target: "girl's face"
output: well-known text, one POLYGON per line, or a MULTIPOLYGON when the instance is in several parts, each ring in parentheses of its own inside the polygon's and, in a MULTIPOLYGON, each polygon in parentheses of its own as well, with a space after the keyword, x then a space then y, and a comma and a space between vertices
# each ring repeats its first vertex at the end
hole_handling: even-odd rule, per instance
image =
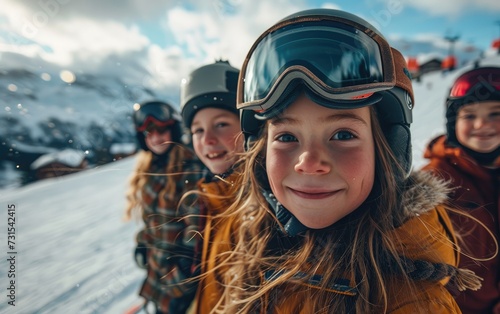
POLYGON ((172 141, 171 128, 162 128, 151 125, 144 133, 145 138, 145 142, 147 146, 154 154, 159 155, 165 153, 170 146, 172 141))
POLYGON ((221 174, 227 171, 235 162, 237 157, 236 153, 243 152, 243 140, 239 134, 241 133, 239 117, 234 113, 223 109, 213 108, 200 109, 195 115, 191 127, 192 136, 194 149, 198 157, 213 174, 221 174))
POLYGON ((456 126, 456 137, 459 142, 466 147, 480 153, 488 153, 493 151, 500 146, 500 101, 489 101, 476 104, 466 105, 460 108, 458 112, 456 126))
POLYGON ((279 116, 269 121, 266 157, 266 168, 271 188, 278 201, 294 215, 301 223, 310 228, 317 229, 328 227, 355 210, 365 201, 372 189, 375 173, 375 150, 371 126, 370 111, 368 107, 346 110, 331 109, 318 105, 303 94, 296 100, 279 116))

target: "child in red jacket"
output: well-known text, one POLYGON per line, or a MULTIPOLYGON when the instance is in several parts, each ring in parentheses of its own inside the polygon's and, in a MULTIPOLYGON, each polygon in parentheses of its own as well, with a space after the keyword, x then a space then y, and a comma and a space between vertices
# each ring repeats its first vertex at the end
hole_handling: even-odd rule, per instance
POLYGON ((424 155, 431 162, 422 169, 431 171, 451 182, 453 188, 451 197, 457 206, 480 221, 485 225, 481 227, 477 222, 461 215, 450 215, 456 229, 463 237, 462 251, 460 267, 471 269, 484 280, 481 288, 477 291, 468 290, 455 297, 463 313, 485 314, 500 313, 500 255, 494 257, 500 235, 500 182, 500 67, 479 67, 465 72, 458 77, 451 88, 449 97, 446 102, 447 134, 438 137, 431 141, 424 155), (485 226, 495 235, 496 243, 491 234, 485 226))

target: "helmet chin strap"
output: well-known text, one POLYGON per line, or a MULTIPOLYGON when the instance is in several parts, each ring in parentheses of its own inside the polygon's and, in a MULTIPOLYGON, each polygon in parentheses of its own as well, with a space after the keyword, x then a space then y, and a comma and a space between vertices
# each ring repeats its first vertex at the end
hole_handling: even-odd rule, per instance
POLYGON ((310 229, 305 226, 291 213, 284 206, 278 202, 276 198, 271 191, 266 190, 262 190, 262 193, 269 204, 274 211, 277 219, 282 224, 283 228, 279 228, 284 234, 290 237, 295 237, 305 232, 310 229))

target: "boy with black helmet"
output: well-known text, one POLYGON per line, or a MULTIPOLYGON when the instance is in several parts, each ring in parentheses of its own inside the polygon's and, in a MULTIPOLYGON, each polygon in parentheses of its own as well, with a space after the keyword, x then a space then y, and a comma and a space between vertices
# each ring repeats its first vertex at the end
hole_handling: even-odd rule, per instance
POLYGON ((343 11, 323 9, 302 11, 287 17, 266 30, 252 46, 242 66, 238 84, 237 107, 242 110, 241 123, 246 140, 238 186, 232 205, 219 216, 217 246, 213 246, 206 271, 207 285, 216 286, 210 303, 218 313, 459 313, 457 305, 444 285, 449 284, 461 289, 477 288, 480 284, 474 274, 456 267, 457 255, 454 234, 444 205, 447 191, 444 182, 423 173, 411 173, 410 126, 413 103, 413 90, 404 59, 373 26, 358 17, 343 11))
POLYGON ((496 254, 500 237, 500 66, 479 66, 462 72, 455 80, 446 99, 446 134, 437 137, 430 142, 424 154, 429 162, 423 169, 432 172, 450 182, 453 188, 450 192, 450 197, 459 208, 481 222, 483 227, 478 222, 460 215, 450 214, 456 230, 460 233, 464 244, 460 258, 460 265, 469 268, 484 279, 482 287, 479 291, 465 291, 455 298, 463 313, 478 314, 500 313, 500 255, 496 254))
POLYGON ((212 254, 212 247, 222 245, 218 242, 219 222, 214 217, 222 213, 232 202, 232 196, 239 187, 234 184, 238 175, 237 164, 239 156, 243 151, 243 137, 241 133, 239 115, 236 105, 236 95, 239 70, 233 67, 226 61, 219 61, 200 67, 194 70, 181 84, 181 104, 183 120, 192 135, 193 147, 198 157, 211 172, 198 182, 199 206, 198 210, 206 219, 203 233, 204 243, 199 249, 202 275, 198 290, 197 313, 209 312, 211 308, 215 306, 212 296, 220 294, 220 288, 212 284, 212 277, 204 275, 206 269, 214 266, 209 258, 212 254))
POLYGON ((127 195, 128 203, 126 214, 127 220, 135 213, 144 220, 144 228, 136 235, 137 247, 133 255, 138 266, 147 270, 147 276, 139 293, 146 300, 145 307, 149 301, 154 304, 156 313, 184 313, 190 304, 196 290, 196 284, 187 282, 198 263, 193 259, 197 238, 191 233, 192 225, 197 226, 199 217, 191 215, 188 207, 179 207, 179 202, 185 192, 194 189, 198 180, 203 176, 203 167, 191 150, 182 143, 182 118, 170 104, 162 101, 149 101, 134 105, 133 118, 137 139, 142 150, 138 156, 137 165, 130 182, 130 188, 127 195))

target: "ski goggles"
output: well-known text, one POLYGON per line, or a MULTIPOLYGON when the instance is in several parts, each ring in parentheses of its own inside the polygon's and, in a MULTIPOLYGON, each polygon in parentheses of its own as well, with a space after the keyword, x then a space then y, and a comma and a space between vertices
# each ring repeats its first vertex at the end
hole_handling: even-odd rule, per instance
POLYGON ((171 125, 161 126, 154 122, 148 124, 147 125, 142 132, 145 137, 146 137, 154 133, 160 134, 160 135, 164 134, 169 131, 171 131, 171 125))
POLYGON ((169 109, 164 103, 158 102, 151 102, 143 105, 139 105, 135 106, 134 118, 135 126, 136 130, 140 132, 146 131, 152 125, 162 128, 168 127, 174 125, 176 121, 180 121, 180 115, 173 113, 169 109))
POLYGON ((341 108, 368 105, 368 103, 361 101, 370 97, 373 93, 393 88, 396 84, 396 75, 391 48, 385 39, 366 25, 336 16, 304 16, 277 24, 262 34, 252 47, 243 64, 238 89, 238 109, 252 109, 258 112, 265 112, 279 102, 288 86, 298 79, 321 97, 333 101, 332 108, 338 108, 340 103, 344 103, 341 108))
POLYGON ((448 98, 449 101, 461 100, 467 103, 490 100, 500 100, 500 67, 482 67, 467 72, 458 77, 451 89, 448 98))

